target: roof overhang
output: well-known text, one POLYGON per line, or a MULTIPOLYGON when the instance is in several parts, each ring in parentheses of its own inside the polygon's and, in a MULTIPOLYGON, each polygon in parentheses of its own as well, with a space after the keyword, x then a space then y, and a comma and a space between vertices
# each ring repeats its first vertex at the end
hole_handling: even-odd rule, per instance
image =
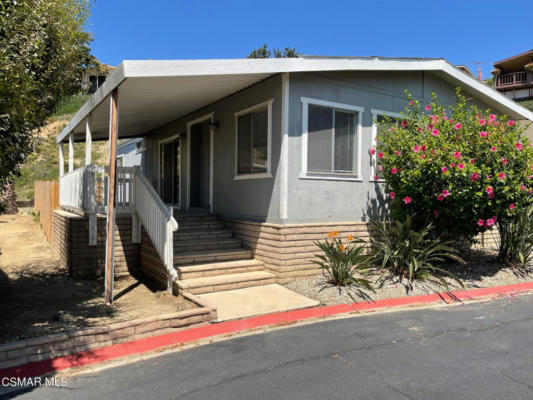
POLYGON ((431 71, 453 85, 462 87, 469 93, 495 109, 506 114, 515 119, 527 119, 533 121, 533 113, 481 82, 442 59, 420 59, 334 57, 310 57, 304 58, 269 59, 195 60, 176 60, 158 61, 154 60, 132 61, 123 61, 104 83, 78 111, 57 138, 57 143, 64 141, 71 132, 76 140, 85 140, 85 121, 89 117, 93 140, 105 139, 108 137, 110 105, 108 99, 114 89, 119 87, 119 138, 142 136, 146 133, 278 73, 326 71, 431 71))

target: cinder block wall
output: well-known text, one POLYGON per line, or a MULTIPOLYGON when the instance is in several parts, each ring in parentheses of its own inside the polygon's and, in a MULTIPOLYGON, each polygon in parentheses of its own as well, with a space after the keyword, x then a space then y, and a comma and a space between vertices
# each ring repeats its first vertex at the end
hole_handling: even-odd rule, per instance
MULTIPOLYGON (((106 218, 102 216, 97 217, 97 244, 89 247, 88 240, 88 219, 89 218, 61 210, 55 210, 53 214, 53 224, 52 245, 59 254, 62 266, 67 267, 71 276, 83 279, 93 279, 103 276, 105 269, 105 254, 106 218)), ((140 245, 132 243, 132 228, 130 216, 117 216, 116 220, 115 243, 115 275, 119 276, 136 272, 139 268, 140 245)))

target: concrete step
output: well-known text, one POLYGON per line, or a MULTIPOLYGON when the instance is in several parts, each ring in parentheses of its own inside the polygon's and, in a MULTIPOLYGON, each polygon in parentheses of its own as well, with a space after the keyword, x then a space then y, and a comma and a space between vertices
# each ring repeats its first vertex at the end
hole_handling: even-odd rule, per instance
POLYGON ((240 239, 232 238, 225 238, 227 239, 203 240, 181 241, 174 242, 174 252, 176 256, 179 253, 195 251, 210 250, 216 250, 235 249, 242 248, 242 242, 240 239))
POLYGON ((248 272, 215 276, 195 278, 176 281, 179 289, 180 290, 194 294, 198 294, 215 292, 238 289, 241 288, 266 285, 276 283, 276 279, 273 274, 265 271, 251 271, 253 272, 248 272))
POLYGON ((194 223, 209 222, 216 221, 216 217, 215 215, 207 214, 208 213, 204 214, 190 213, 192 214, 174 214, 174 218, 178 223, 182 222, 183 223, 194 223))
POLYGON ((203 230, 201 231, 210 230, 218 230, 226 228, 224 224, 215 220, 211 221, 196 222, 186 221, 178 221, 178 228, 177 232, 185 232, 196 231, 203 230))
POLYGON ((263 262, 253 259, 245 260, 211 263, 187 266, 188 265, 181 266, 177 269, 179 280, 180 280, 212 276, 216 276, 263 270, 263 262))
POLYGON ((240 248, 235 249, 215 250, 196 251, 176 253, 174 255, 174 265, 177 267, 183 265, 201 264, 219 262, 227 261, 248 260, 252 258, 252 254, 251 250, 240 248))
POLYGON ((188 241, 195 240, 210 240, 230 238, 232 237, 232 231, 228 228, 224 228, 222 229, 209 229, 205 230, 189 231, 181 231, 179 230, 174 233, 174 242, 188 241))

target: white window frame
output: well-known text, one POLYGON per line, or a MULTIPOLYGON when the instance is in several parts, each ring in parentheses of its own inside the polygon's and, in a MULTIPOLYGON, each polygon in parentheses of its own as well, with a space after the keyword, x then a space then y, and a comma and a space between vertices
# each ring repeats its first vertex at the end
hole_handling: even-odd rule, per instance
POLYGON ((274 99, 269 100, 245 109, 234 113, 235 133, 235 159, 234 180, 260 179, 271 178, 273 177, 271 171, 271 158, 272 136, 272 106, 274 99), (267 107, 267 164, 266 162, 267 171, 260 173, 254 173, 238 174, 238 119, 240 116, 248 114, 266 107, 267 107))
MULTIPOLYGON (((401 118, 401 113, 387 111, 376 109, 371 109, 372 119, 372 125, 371 136, 372 134, 371 143, 371 147, 375 149, 377 145, 377 139, 376 141, 378 125, 377 124, 377 120, 378 116, 385 116, 393 118, 401 118)), ((371 159, 371 173, 369 179, 372 182, 385 182, 385 179, 379 179, 377 180, 373 178, 376 174, 377 158, 377 153, 372 156, 369 152, 371 159)))
POLYGON ((305 97, 301 97, 302 107, 302 155, 301 159, 302 163, 299 178, 304 179, 329 180, 352 181, 362 181, 361 169, 362 163, 361 151, 362 133, 362 118, 365 107, 356 106, 348 104, 334 102, 305 97), (310 104, 320 106, 336 109, 340 111, 348 111, 357 113, 357 122, 355 136, 357 147, 354 152, 354 165, 356 169, 354 174, 336 174, 308 172, 308 110, 310 104))

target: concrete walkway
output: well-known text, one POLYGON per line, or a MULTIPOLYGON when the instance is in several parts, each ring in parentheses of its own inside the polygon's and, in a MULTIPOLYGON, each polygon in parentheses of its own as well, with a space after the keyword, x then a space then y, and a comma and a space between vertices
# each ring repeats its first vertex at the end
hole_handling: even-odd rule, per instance
POLYGON ((290 290, 278 284, 252 287, 235 290, 196 295, 217 308, 218 320, 223 321, 238 319, 253 316, 312 307, 319 305, 319 302, 306 297, 290 290))

